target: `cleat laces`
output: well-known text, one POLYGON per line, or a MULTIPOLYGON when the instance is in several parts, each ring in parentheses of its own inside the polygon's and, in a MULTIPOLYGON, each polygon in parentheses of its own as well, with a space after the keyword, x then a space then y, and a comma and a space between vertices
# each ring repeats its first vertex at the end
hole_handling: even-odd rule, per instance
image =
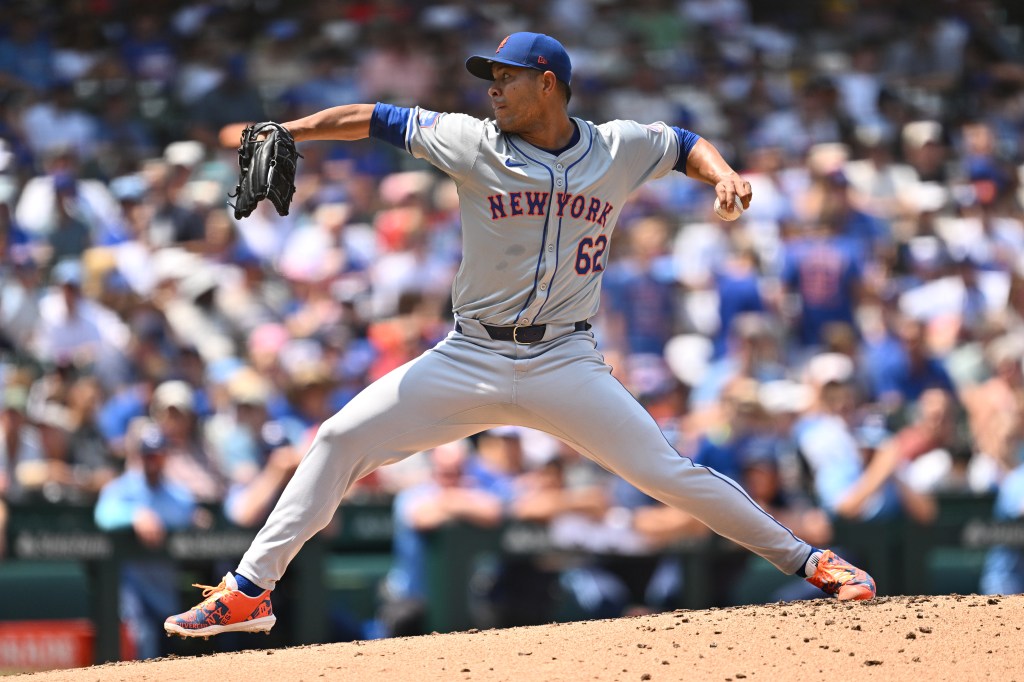
POLYGON ((231 592, 223 578, 220 583, 216 587, 195 583, 191 586, 203 590, 203 595, 204 599, 200 603, 193 607, 194 610, 202 607, 215 601, 225 594, 231 592))

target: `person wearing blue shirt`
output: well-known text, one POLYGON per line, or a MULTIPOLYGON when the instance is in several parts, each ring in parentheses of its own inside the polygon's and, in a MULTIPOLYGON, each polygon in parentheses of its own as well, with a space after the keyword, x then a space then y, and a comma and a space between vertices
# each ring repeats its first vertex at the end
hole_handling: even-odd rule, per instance
MULTIPOLYGON (((196 507, 194 499, 186 487, 164 478, 164 468, 168 450, 167 441, 155 425, 148 423, 142 427, 135 452, 125 473, 104 485, 93 513, 97 526, 106 531, 132 530, 141 544, 158 549, 164 544, 168 531, 183 529, 192 525, 196 507)), ((126 562, 122 567, 120 589, 122 619, 135 639, 136 653, 139 658, 153 658, 161 655, 163 614, 178 608, 176 567, 172 561, 161 559, 126 562)))
POLYGON ((6 76, 5 89, 23 88, 45 90, 54 82, 54 48, 52 39, 30 15, 27 13, 5 18, 5 29, 0 39, 0 77, 6 76))
POLYGON ((823 345, 822 331, 831 322, 844 322, 857 329, 854 313, 858 303, 863 275, 860 248, 853 240, 835 233, 833 226, 823 222, 813 233, 786 246, 781 277, 782 282, 789 291, 798 295, 800 302, 800 315, 796 327, 797 339, 802 346, 823 345))
POLYGON ((731 322, 726 354, 710 363, 705 374, 693 389, 688 400, 692 410, 706 409, 716 404, 731 381, 745 377, 764 382, 782 379, 786 373, 786 368, 781 359, 781 349, 777 331, 778 323, 776 318, 766 313, 746 312, 736 315, 731 322))
POLYGON ((761 277, 757 254, 751 245, 740 245, 712 274, 714 285, 718 295, 719 327, 713 338, 714 347, 713 358, 718 359, 726 354, 729 334, 735 319, 743 313, 763 313, 768 308, 762 292, 761 277))
POLYGON ((495 526, 502 520, 504 503, 498 496, 481 488, 467 473, 468 445, 466 441, 456 441, 431 450, 431 479, 423 483, 403 490, 394 498, 393 566, 385 581, 386 600, 381 609, 380 617, 388 636, 424 634, 427 587, 425 534, 447 524, 461 521, 481 526, 495 526))
POLYGON ((859 394, 854 379, 854 365, 848 359, 843 367, 837 354, 823 354, 812 359, 809 373, 821 372, 827 359, 835 366, 832 376, 818 383, 818 408, 802 417, 793 426, 794 439, 810 471, 812 488, 819 505, 833 518, 841 517, 861 521, 881 520, 907 517, 919 523, 930 523, 935 517, 935 504, 930 496, 916 492, 903 482, 900 471, 900 454, 880 417, 865 419, 858 415, 859 394))
POLYGON ((753 462, 774 458, 777 444, 771 433, 767 413, 756 397, 758 383, 748 378, 733 381, 727 388, 722 397, 723 418, 721 424, 699 437, 692 459, 694 463, 709 467, 733 480, 742 482, 744 469, 753 462))
POLYGON ((521 430, 514 426, 501 426, 484 431, 476 436, 476 456, 469 458, 465 465, 465 474, 474 481, 478 487, 496 496, 507 510, 515 498, 517 477, 524 472, 524 454, 521 441, 521 430))
POLYGON ((879 347, 869 358, 869 374, 874 386, 875 398, 890 410, 916 402, 924 391, 931 388, 939 388, 957 396, 956 388, 949 374, 941 362, 928 354, 924 322, 904 316, 897 321, 895 327, 897 344, 890 344, 883 348, 879 347))
MULTIPOLYGON (((1024 593, 1024 553, 1021 549, 998 545, 990 550, 985 561, 980 584, 982 594, 1017 594, 1024 593)), ((999 521, 1010 521, 1024 519, 1024 462, 1022 462, 1000 484, 994 508, 994 518, 999 521)))
POLYGON ((664 219, 657 217, 646 217, 632 224, 628 232, 630 251, 630 257, 610 266, 603 282, 603 291, 609 303, 607 311, 611 335, 622 354, 662 354, 668 340, 675 331, 676 305, 676 294, 670 258, 666 255, 669 227, 664 219))

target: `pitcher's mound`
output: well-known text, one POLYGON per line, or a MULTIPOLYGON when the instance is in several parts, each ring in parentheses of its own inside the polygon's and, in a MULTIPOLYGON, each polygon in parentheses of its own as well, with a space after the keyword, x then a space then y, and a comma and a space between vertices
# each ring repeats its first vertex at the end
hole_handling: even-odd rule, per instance
POLYGON ((42 673, 21 678, 31 682, 248 680, 253 681, 379 680, 387 682, 449 680, 579 681, 592 680, 750 680, 948 680, 987 679, 1024 682, 1024 595, 1004 597, 954 596, 881 598, 865 603, 841 603, 829 600, 738 607, 703 611, 683 611, 610 620, 281 649, 105 665, 90 668, 42 673))

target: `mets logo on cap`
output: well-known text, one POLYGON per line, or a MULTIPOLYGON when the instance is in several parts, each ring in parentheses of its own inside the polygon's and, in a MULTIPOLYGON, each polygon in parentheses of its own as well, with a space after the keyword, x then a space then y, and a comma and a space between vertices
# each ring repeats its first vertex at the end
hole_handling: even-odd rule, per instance
POLYGON ((495 55, 496 54, 505 46, 508 41, 511 35, 507 35, 500 43, 495 51, 495 55))

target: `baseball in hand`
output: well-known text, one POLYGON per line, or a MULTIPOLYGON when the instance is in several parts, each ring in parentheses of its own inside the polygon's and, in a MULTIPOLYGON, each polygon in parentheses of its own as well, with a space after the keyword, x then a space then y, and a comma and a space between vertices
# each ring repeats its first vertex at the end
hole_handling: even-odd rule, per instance
POLYGON ((743 208, 742 203, 738 196, 734 196, 734 200, 730 206, 724 207, 717 196, 714 203, 714 211, 722 220, 731 221, 738 219, 743 212, 743 208))

